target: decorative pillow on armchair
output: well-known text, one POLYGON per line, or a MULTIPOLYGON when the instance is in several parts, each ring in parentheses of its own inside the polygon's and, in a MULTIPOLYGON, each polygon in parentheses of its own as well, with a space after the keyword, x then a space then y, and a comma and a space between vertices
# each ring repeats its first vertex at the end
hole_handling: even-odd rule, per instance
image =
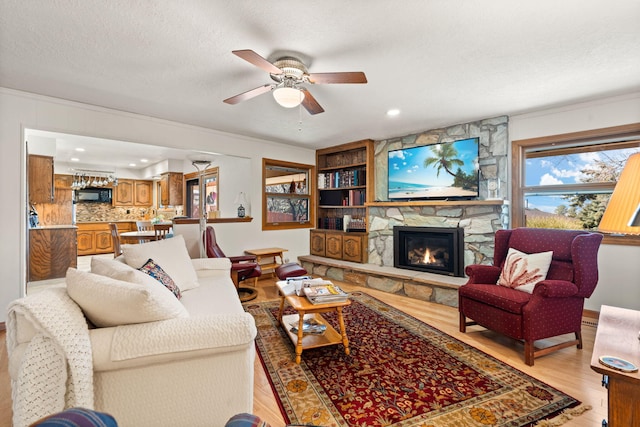
POLYGON ((526 254, 510 247, 502 271, 497 283, 499 285, 508 287, 525 292, 532 293, 534 288, 537 283, 545 279, 551 263, 553 252, 551 251, 539 253, 526 254))

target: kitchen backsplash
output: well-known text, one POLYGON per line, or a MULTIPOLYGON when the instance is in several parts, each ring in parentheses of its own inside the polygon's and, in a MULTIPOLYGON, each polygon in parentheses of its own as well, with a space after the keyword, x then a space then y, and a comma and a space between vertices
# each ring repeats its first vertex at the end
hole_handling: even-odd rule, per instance
POLYGON ((131 220, 133 221, 153 218, 152 212, 152 208, 136 207, 114 207, 109 203, 76 203, 76 223, 89 222, 101 222, 131 220))

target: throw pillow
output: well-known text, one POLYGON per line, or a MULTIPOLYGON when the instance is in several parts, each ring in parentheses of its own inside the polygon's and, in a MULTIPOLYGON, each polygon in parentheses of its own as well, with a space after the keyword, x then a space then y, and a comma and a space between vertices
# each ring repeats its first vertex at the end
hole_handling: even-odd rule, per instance
POLYGON ((145 277, 152 282, 147 284, 133 283, 71 268, 67 270, 66 282, 68 294, 80 307, 89 321, 98 327, 108 327, 128 324, 143 323, 182 317, 188 317, 188 313, 182 304, 163 286, 154 279, 139 271, 133 270, 133 272, 145 277))
POLYGON ((535 286, 539 282, 545 279, 552 259, 553 251, 539 253, 527 254, 512 248, 509 248, 501 274, 498 281, 498 285, 514 288, 525 292, 532 293, 535 286))
POLYGON ((153 259, 149 259, 143 266, 138 269, 144 273, 155 279, 163 285, 170 291, 174 294, 177 299, 181 299, 181 293, 180 289, 173 280, 159 265, 155 263, 153 259))
POLYGON ((182 235, 178 235, 171 238, 147 243, 124 246, 123 251, 126 263, 130 266, 137 269, 141 267, 151 258, 157 263, 162 266, 163 270, 172 278, 181 291, 185 291, 199 286, 197 275, 188 253, 184 239, 182 235))

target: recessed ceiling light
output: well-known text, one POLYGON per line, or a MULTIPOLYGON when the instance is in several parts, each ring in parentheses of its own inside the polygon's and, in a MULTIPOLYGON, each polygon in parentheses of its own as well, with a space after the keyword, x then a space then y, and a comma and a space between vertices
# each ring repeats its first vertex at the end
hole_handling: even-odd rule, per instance
POLYGON ((130 168, 131 167, 135 167, 137 165, 134 163, 129 163, 130 168))
POLYGON ((78 162, 79 160, 79 158, 71 158, 70 160, 74 162, 78 162))
POLYGON ((84 152, 85 150, 84 148, 78 147, 74 149, 76 150, 74 151, 80 152, 84 152))
POLYGON ((144 158, 139 160, 141 161, 139 162, 143 163, 147 163, 148 161, 148 159, 144 158))
POLYGON ((396 116, 400 114, 400 110, 398 109, 389 109, 386 114, 389 116, 396 116))

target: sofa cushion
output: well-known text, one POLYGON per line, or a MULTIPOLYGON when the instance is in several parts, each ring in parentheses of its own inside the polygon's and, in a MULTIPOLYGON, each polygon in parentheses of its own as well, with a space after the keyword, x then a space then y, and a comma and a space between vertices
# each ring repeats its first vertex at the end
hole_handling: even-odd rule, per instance
POLYGON ((504 286, 531 293, 536 284, 545 279, 550 265, 553 253, 552 251, 529 254, 524 253, 512 248, 509 248, 501 274, 498 280, 498 285, 504 286))
POLYGON ((165 286, 168 290, 172 292, 177 299, 181 299, 181 292, 180 288, 176 285, 172 278, 163 270, 161 266, 156 263, 153 259, 149 259, 139 270, 153 278, 165 286))
POLYGON ((130 324, 150 322, 180 317, 188 317, 188 313, 184 307, 167 288, 154 279, 139 271, 133 270, 133 276, 137 274, 150 280, 147 284, 133 283, 71 268, 67 272, 66 281, 68 294, 80 307, 89 321, 98 327, 106 327, 130 324))
POLYGON ((171 277, 179 288, 183 291, 194 288, 199 286, 197 275, 190 258, 183 237, 179 235, 172 238, 141 244, 123 246, 123 253, 125 258, 125 262, 130 266, 137 269, 141 267, 151 258, 158 264, 162 266, 163 270, 171 277))

